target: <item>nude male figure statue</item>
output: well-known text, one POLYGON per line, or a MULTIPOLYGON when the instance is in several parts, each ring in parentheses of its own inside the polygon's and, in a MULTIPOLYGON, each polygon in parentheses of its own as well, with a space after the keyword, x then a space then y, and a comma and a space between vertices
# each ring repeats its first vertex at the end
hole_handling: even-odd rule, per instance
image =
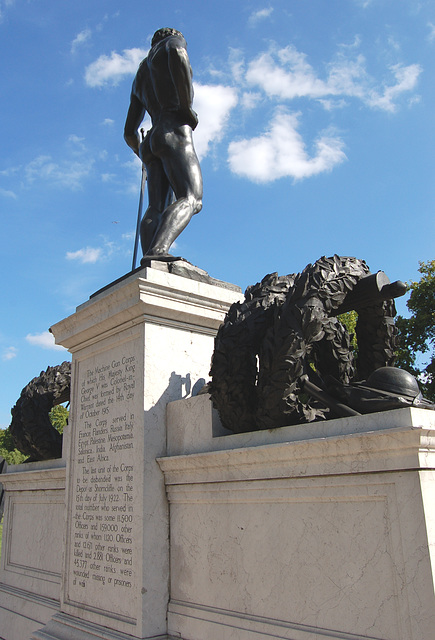
POLYGON ((192 139, 192 131, 197 126, 198 120, 196 113, 192 110, 193 91, 192 82, 192 71, 186 49, 186 41, 181 33, 172 28, 162 28, 154 34, 150 51, 140 65, 133 83, 129 107, 124 130, 125 141, 142 161, 146 167, 148 188, 148 207, 141 221, 140 236, 143 254, 142 265, 151 259, 169 261, 178 259, 168 253, 170 247, 195 214, 202 209, 202 175, 192 139), (141 143, 138 131, 146 112, 151 116, 152 126, 141 143), (171 203, 172 191, 176 200, 171 203))

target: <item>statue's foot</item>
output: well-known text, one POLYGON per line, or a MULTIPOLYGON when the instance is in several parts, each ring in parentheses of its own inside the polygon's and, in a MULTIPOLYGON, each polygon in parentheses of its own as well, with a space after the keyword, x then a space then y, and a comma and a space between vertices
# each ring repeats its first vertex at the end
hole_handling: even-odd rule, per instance
POLYGON ((145 254, 141 260, 141 266, 147 266, 151 261, 172 262, 181 260, 185 260, 180 256, 174 256, 168 253, 162 253, 158 254, 145 254))

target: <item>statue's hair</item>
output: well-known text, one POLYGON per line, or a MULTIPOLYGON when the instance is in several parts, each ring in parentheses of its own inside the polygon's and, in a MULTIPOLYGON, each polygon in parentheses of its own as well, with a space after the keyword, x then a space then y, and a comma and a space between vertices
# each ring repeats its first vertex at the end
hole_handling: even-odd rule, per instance
POLYGON ((151 44, 152 47, 159 42, 169 36, 180 36, 184 39, 183 34, 177 30, 172 28, 165 27, 158 30, 154 33, 151 44))

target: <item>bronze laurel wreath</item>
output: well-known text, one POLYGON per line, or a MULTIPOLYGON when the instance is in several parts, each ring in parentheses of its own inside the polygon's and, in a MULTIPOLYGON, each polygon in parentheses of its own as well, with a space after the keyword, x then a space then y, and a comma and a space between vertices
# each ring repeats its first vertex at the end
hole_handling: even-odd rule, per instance
POLYGON ((393 300, 381 302, 360 311, 356 331, 359 356, 355 364, 349 335, 345 327, 335 316, 347 295, 370 270, 365 262, 360 259, 336 256, 328 258, 323 257, 300 273, 280 277, 275 273, 267 275, 261 282, 247 289, 244 302, 232 305, 216 337, 211 369, 212 381, 210 387, 211 397, 225 427, 233 432, 243 432, 323 419, 328 417, 328 410, 301 393, 301 385, 304 375, 317 384, 323 376, 331 375, 344 383, 367 377, 376 368, 393 364, 395 333, 394 321, 395 309, 393 300))
POLYGON ((49 413, 54 406, 68 400, 70 396, 71 374, 71 362, 63 362, 60 366, 49 367, 37 377, 31 380, 22 391, 19 399, 11 411, 12 419, 10 430, 16 447, 23 453, 31 457, 29 461, 58 458, 62 457, 62 435, 50 424, 49 413))

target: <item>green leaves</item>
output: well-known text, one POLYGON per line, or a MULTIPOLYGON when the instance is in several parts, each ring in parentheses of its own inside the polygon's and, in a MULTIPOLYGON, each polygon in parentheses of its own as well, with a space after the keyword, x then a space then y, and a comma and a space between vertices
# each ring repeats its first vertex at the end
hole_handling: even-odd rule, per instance
POLYGON ((69 411, 65 406, 61 405, 56 405, 50 410, 49 417, 52 425, 56 428, 59 433, 63 434, 64 427, 67 425, 68 421, 69 411))
POLYGON ((419 272, 423 275, 418 282, 411 282, 408 287, 410 295, 407 306, 411 313, 411 318, 397 317, 396 323, 399 333, 399 346, 396 353, 396 365, 407 370, 417 377, 424 396, 431 401, 435 401, 435 260, 420 263, 419 272))
POLYGON ((4 430, 0 430, 0 456, 4 458, 8 465, 21 464, 27 457, 17 449, 15 447, 9 428, 4 430))

